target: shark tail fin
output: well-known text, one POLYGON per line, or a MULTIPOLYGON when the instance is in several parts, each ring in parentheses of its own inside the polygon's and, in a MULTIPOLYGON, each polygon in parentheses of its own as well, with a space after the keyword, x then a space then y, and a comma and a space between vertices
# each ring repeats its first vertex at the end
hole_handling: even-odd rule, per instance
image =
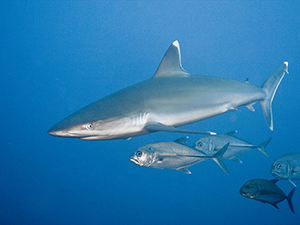
POLYGON ((269 156, 266 151, 265 149, 272 139, 273 138, 270 138, 265 141, 259 144, 259 147, 257 149, 261 152, 267 157, 269 157, 269 156))
POLYGON ((228 170, 225 164, 222 159, 222 158, 224 154, 227 150, 230 144, 231 143, 228 143, 222 147, 217 153, 212 156, 212 158, 222 169, 227 175, 229 175, 228 170))
POLYGON ((269 125, 270 130, 273 130, 273 126, 272 109, 272 102, 277 89, 281 81, 286 73, 288 73, 288 62, 286 61, 275 71, 269 77, 264 83, 261 88, 266 92, 266 97, 262 100, 260 101, 263 111, 268 127, 269 125))
POLYGON ((292 203, 292 199, 294 192, 296 188, 294 187, 288 195, 287 198, 288 203, 290 208, 293 213, 295 213, 294 210, 293 204, 292 203))

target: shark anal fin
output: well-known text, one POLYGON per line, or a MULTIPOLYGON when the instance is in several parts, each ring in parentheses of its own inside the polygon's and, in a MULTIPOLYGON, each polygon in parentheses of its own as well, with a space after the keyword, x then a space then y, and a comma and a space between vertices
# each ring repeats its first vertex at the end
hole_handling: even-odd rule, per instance
POLYGON ((253 106, 256 102, 248 104, 246 106, 250 111, 254 112, 255 110, 253 106))

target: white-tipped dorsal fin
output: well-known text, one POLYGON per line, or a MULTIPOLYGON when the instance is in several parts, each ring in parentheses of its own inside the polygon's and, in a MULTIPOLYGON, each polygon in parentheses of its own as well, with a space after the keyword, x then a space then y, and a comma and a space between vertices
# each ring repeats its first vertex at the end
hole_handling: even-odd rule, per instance
POLYGON ((176 39, 168 49, 163 58, 154 76, 154 77, 158 77, 177 76, 187 76, 190 74, 184 70, 181 65, 181 57, 179 43, 176 39))

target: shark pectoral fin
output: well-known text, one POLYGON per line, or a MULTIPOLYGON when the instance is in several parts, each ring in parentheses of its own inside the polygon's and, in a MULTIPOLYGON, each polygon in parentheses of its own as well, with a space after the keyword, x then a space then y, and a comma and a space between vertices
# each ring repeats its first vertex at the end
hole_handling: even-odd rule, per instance
POLYGON ((251 103, 247 105, 245 105, 250 111, 254 112, 255 110, 253 106, 256 102, 252 103, 251 103))
POLYGON ((170 132, 187 133, 203 134, 216 135, 216 133, 215 132, 207 131, 200 131, 184 129, 181 129, 170 126, 164 125, 160 123, 147 123, 144 128, 148 131, 151 132, 161 131, 170 132))
POLYGON ((186 168, 182 168, 178 169, 175 169, 186 174, 191 174, 191 172, 186 168))

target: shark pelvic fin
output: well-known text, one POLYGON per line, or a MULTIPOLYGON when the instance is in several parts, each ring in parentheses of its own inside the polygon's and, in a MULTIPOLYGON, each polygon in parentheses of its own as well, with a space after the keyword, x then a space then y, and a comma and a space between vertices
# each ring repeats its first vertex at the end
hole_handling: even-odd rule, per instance
POLYGON ((163 58, 154 76, 154 77, 183 76, 189 76, 190 74, 183 69, 181 65, 181 57, 179 43, 176 39, 168 49, 163 58))
POLYGON ((150 132, 162 131, 169 132, 187 133, 203 134, 216 135, 216 133, 215 132, 207 131, 200 131, 184 129, 174 128, 176 127, 164 125, 160 123, 148 123, 144 128, 150 132))

